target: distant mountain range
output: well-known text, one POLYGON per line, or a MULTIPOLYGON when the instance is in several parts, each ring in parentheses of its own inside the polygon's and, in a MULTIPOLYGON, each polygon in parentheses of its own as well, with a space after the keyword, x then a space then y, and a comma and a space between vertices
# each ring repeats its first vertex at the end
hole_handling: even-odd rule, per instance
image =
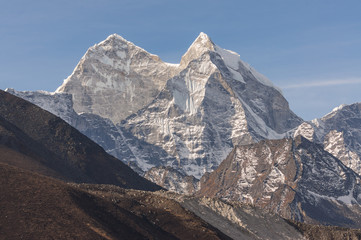
MULTIPOLYGON (((53 177, 74 182, 113 184, 122 187, 155 191, 160 188, 137 175, 121 162, 124 162, 140 175, 169 190, 183 194, 194 194, 198 197, 216 197, 228 202, 233 201, 252 205, 291 220, 309 223, 357 228, 361 227, 360 211, 361 197, 360 177, 361 173, 361 103, 340 106, 324 117, 306 122, 292 112, 280 90, 248 64, 242 61, 237 53, 218 47, 206 34, 201 33, 183 56, 179 64, 170 64, 119 36, 114 33, 102 42, 89 48, 72 73, 54 93, 42 91, 28 91, 22 92, 11 89, 5 91, 37 105, 50 113, 34 107, 18 107, 26 104, 16 99, 12 105, 6 102, 11 98, 9 94, 2 93, 1 119, 4 136, 1 141, 9 157, 14 151, 25 156, 26 162, 9 160, 6 163, 53 177), (101 146, 109 155, 84 136, 80 132, 101 146), (52 117, 51 113, 66 121, 72 128, 58 118, 52 117), (55 137, 43 137, 51 132, 55 137), (35 115, 31 121, 23 119, 35 115)), ((186 206, 200 216, 191 205, 186 206)), ((200 200, 194 200, 199 206, 200 200)))

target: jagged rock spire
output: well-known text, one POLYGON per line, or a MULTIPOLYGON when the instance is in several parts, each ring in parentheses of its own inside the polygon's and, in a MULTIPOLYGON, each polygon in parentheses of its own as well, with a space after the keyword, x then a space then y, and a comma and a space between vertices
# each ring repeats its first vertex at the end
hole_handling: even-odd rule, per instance
POLYGON ((180 65, 182 68, 187 66, 188 63, 194 59, 195 59, 199 58, 202 54, 208 51, 214 51, 215 49, 215 45, 207 34, 201 32, 199 35, 188 49, 186 53, 183 55, 181 60, 180 65))

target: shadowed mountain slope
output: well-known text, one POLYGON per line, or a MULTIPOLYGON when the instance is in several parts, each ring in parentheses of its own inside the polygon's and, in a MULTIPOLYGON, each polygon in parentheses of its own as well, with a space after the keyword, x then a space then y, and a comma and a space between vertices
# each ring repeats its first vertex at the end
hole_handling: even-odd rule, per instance
POLYGON ((75 182, 100 183, 117 185, 126 188, 131 188, 143 190, 158 190, 162 188, 141 177, 122 162, 106 153, 102 148, 58 117, 24 100, 3 91, 0 94, 0 161, 3 162, 64 180, 75 182))
POLYGON ((60 181, 15 167, 0 163, 0 215, 0 235, 2 239, 230 239, 207 223, 184 209, 176 202, 150 193, 123 189, 114 186, 96 185, 85 185, 92 190, 92 194, 75 186, 71 186, 60 181), (115 189, 118 193, 111 189, 115 189))

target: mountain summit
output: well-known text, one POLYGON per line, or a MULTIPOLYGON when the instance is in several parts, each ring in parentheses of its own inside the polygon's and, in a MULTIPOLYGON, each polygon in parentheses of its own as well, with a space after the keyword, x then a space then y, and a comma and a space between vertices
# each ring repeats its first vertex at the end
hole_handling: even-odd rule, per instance
POLYGON ((235 145, 252 143, 264 139, 278 139, 283 137, 286 132, 298 126, 303 121, 290 110, 287 102, 280 91, 266 78, 240 59, 239 54, 219 47, 204 33, 200 33, 182 58, 180 64, 171 64, 163 62, 158 56, 151 54, 116 34, 111 35, 104 41, 89 48, 72 73, 57 90, 55 94, 48 94, 46 98, 72 96, 72 104, 60 110, 55 101, 49 100, 43 103, 29 93, 17 93, 20 95, 59 116, 66 116, 68 122, 105 148, 111 154, 133 166, 138 166, 138 171, 146 171, 153 167, 170 166, 184 173, 200 178, 204 173, 215 169, 230 152, 235 145), (75 112, 65 114, 73 108, 75 112))
POLYGON ((199 35, 191 45, 188 49, 187 51, 182 57, 180 64, 181 67, 186 67, 189 63, 191 61, 194 59, 198 58, 204 53, 208 51, 214 51, 215 46, 208 35, 202 32, 199 35))
POLYGON ((138 171, 146 171, 153 167, 170 166, 184 173, 200 178, 204 173, 215 169, 230 152, 235 145, 252 143, 264 139, 278 139, 283 137, 285 133, 299 125, 303 121, 290 110, 287 102, 280 91, 266 78, 240 59, 239 54, 219 47, 204 33, 200 33, 182 58, 180 64, 171 64, 163 62, 158 56, 151 54, 116 34, 111 35, 105 40, 89 48, 72 73, 57 90, 55 94, 48 94, 41 98, 38 91, 35 98, 30 92, 24 93, 17 92, 18 95, 33 102, 59 116, 66 116, 68 122, 98 143, 111 154, 133 166, 137 166, 138 171), (60 110, 56 101, 47 98, 64 98, 71 94, 72 102, 60 110), (49 100, 40 102, 39 98, 49 100))
POLYGON ((111 120, 115 123, 118 123, 129 115, 137 111, 141 108, 150 103, 164 86, 167 80, 175 74, 177 67, 173 65, 165 63, 157 56, 149 53, 118 35, 113 34, 103 41, 89 48, 76 67, 73 72, 56 91, 69 93, 73 95, 74 110, 79 113, 93 113, 111 120))

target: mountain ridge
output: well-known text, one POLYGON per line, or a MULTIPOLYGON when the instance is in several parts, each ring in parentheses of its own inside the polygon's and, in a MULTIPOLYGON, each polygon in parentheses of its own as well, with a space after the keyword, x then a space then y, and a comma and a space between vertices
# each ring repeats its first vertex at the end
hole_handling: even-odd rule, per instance
POLYGON ((299 125, 303 121, 291 111, 281 92, 270 83, 263 75, 259 74, 247 64, 240 60, 239 55, 231 51, 222 49, 212 42, 208 35, 201 33, 183 56, 180 64, 169 66, 142 49, 116 35, 112 35, 102 42, 90 48, 79 63, 72 74, 54 94, 46 97, 57 96, 60 92, 73 95, 68 108, 58 109, 54 106, 36 100, 36 94, 16 92, 12 92, 48 109, 56 115, 68 117, 68 122, 94 140, 115 157, 121 159, 139 171, 146 171, 153 167, 170 166, 198 178, 205 172, 213 170, 228 154, 234 145, 259 141, 266 138, 282 138, 287 131, 299 125), (91 131, 90 121, 97 130, 91 131), (102 127, 103 131, 99 132, 101 126, 107 125, 109 130, 102 127), (84 129, 84 122, 88 122, 88 129, 84 129), (135 98, 134 92, 136 88, 139 91, 135 98), (94 120, 88 121, 84 114, 94 120), (150 94, 148 89, 153 89, 150 94), (111 124, 106 119, 111 119, 111 124))

